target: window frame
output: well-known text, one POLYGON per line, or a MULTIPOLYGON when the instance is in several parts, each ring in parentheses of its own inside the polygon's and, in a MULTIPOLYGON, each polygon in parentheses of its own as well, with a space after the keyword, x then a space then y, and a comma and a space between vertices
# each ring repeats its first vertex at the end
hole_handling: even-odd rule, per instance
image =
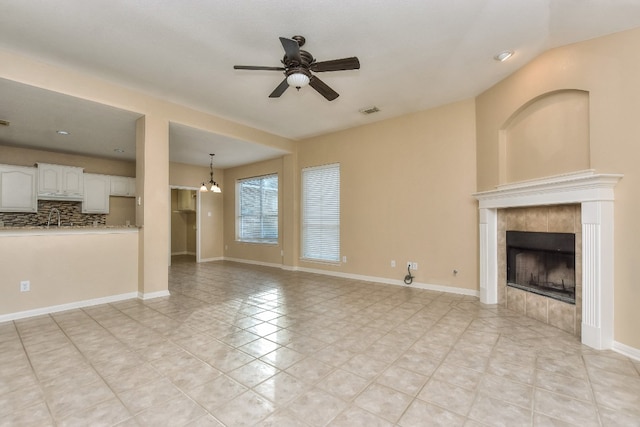
POLYGON ((280 234, 280 185, 278 173, 270 173, 263 175, 249 177, 236 180, 236 220, 235 241, 242 243, 247 243, 271 245, 275 245, 279 244, 280 234), (251 217, 252 215, 243 215, 242 209, 243 207, 243 183, 260 180, 260 190, 259 188, 260 200, 259 215, 253 215, 253 217, 257 217, 261 228, 260 237, 248 237, 243 233, 244 227, 244 223, 243 218, 251 217), (276 195, 274 199, 276 211, 275 218, 275 227, 276 237, 265 237, 265 218, 274 216, 265 213, 264 198, 264 192, 272 189, 266 189, 263 187, 265 179, 272 179, 275 178, 276 188, 275 187, 276 195))
MULTIPOLYGON (((332 163, 321 165, 302 168, 301 173, 301 191, 300 214, 301 218, 300 227, 300 259, 304 261, 334 264, 340 264, 341 254, 341 195, 340 191, 341 183, 341 178, 340 163, 332 163), (333 191, 337 192, 337 196, 328 203, 324 199, 324 195, 319 197, 323 199, 314 206, 333 211, 330 215, 321 215, 314 219, 319 220, 317 225, 321 228, 336 228, 332 233, 335 239, 323 248, 320 245, 319 250, 329 250, 332 252, 319 255, 310 253, 307 239, 312 238, 309 234, 308 229, 311 223, 307 217, 307 213, 308 209, 307 205, 308 199, 307 179, 306 172, 312 173, 324 170, 332 170, 333 178, 329 175, 329 179, 338 179, 329 183, 334 186, 333 191)), ((327 183, 323 179, 323 186, 327 183)))

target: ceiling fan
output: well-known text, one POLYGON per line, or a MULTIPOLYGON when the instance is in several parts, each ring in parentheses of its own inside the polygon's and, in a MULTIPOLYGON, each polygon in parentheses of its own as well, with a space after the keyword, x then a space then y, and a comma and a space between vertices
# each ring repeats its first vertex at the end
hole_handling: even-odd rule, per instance
POLYGON ((304 50, 300 49, 305 43, 305 37, 297 35, 290 38, 279 37, 285 52, 284 58, 282 60, 283 67, 259 66, 251 66, 235 65, 233 69, 242 70, 255 70, 282 71, 286 77, 269 96, 271 98, 276 98, 281 96, 289 86, 295 86, 298 90, 302 87, 309 85, 313 88, 329 101, 336 99, 340 95, 317 77, 310 72, 323 72, 349 70, 360 69, 360 64, 358 58, 354 57, 318 62, 310 53, 304 50))

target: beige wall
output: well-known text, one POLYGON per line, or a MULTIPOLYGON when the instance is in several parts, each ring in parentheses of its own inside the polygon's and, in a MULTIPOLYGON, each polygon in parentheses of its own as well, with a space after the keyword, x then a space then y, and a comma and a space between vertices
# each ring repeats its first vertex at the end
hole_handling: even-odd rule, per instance
POLYGON ((2 273, 0 279, 0 315, 13 314, 20 312, 71 303, 137 292, 137 252, 138 232, 133 229, 125 233, 107 234, 62 234, 7 236, 0 237, 0 269, 2 273), (31 283, 31 290, 27 292, 20 292, 20 283, 28 279, 31 283))
POLYGON ((367 276, 385 279, 402 280, 406 274, 406 261, 418 262, 419 268, 414 273, 416 282, 474 290, 478 290, 477 237, 477 205, 471 195, 476 189, 475 152, 475 112, 473 99, 439 108, 299 142, 296 153, 282 158, 224 170, 224 216, 224 257, 263 263, 367 276), (299 230, 300 172, 303 167, 339 162, 341 166, 341 239, 342 255, 347 257, 347 262, 335 264, 305 262, 299 259, 299 230), (280 178, 280 237, 278 246, 236 242, 236 203, 235 184, 238 179, 277 173, 280 178), (396 268, 391 267, 391 260, 396 260, 396 268))
POLYGON ((31 149, 0 145, 0 163, 6 164, 26 166, 34 166, 35 163, 40 162, 80 167, 84 168, 84 172, 91 173, 120 176, 135 177, 136 166, 134 161, 100 158, 71 154, 31 149))
POLYGON ((109 202, 109 207, 110 211, 106 218, 106 225, 111 226, 116 226, 128 224, 134 226, 136 221, 135 204, 135 197, 117 197, 111 196, 109 202))
MULTIPOLYGON (((637 236, 640 236, 640 199, 637 192, 640 187, 640 171, 637 165, 640 154, 640 121, 637 116, 640 109, 640 85, 637 80, 640 73, 640 30, 632 30, 553 50, 544 54, 511 76, 479 96, 476 103, 477 139, 478 190, 489 190, 500 182, 499 170, 505 166, 500 164, 499 145, 499 134, 509 117, 522 106, 539 96, 555 91, 571 89, 586 91, 589 95, 589 166, 600 173, 623 173, 624 177, 615 188, 615 326, 614 341, 640 349, 640 335, 637 328, 640 323, 640 288, 637 284, 637 255, 640 251, 637 236)), ((562 159, 558 158, 552 167, 561 168, 562 159)))
POLYGON ((589 168, 589 96, 587 92, 574 90, 551 92, 533 100, 513 115, 500 133, 500 170, 500 183, 523 181, 543 176, 550 176, 589 168))
MULTIPOLYGON (((402 280, 406 274, 406 261, 418 262, 418 270, 414 272, 416 282, 478 290, 477 231, 477 204, 471 194, 476 190, 475 135, 475 112, 473 99, 438 108, 302 141, 298 148, 298 172, 305 167, 340 162, 341 172, 341 249, 348 262, 332 265, 299 261, 299 266, 391 279, 402 280), (396 267, 391 267, 391 260, 396 260, 396 267)), ((299 217, 294 223, 299 227, 299 217)))

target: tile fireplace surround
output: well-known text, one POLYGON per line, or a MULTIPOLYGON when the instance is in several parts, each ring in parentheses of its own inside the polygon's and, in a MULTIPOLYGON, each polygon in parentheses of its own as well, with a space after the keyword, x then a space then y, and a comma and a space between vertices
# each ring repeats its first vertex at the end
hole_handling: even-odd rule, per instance
POLYGON ((582 314, 581 337, 582 343, 595 349, 611 349, 613 345, 613 272, 614 268, 613 237, 614 217, 613 213, 614 187, 623 176, 618 174, 597 174, 592 170, 583 171, 499 186, 494 190, 473 194, 479 200, 480 262, 480 300, 486 304, 498 304, 498 209, 517 207, 529 207, 568 204, 581 204, 582 237, 582 314))
POLYGON ((581 204, 509 208, 498 210, 498 303, 514 311, 558 328, 581 338, 582 292, 581 262, 582 258, 582 237, 581 204), (508 285, 507 264, 507 231, 549 233, 565 233, 574 237, 575 241, 573 245, 574 252, 573 259, 575 268, 574 281, 575 299, 574 303, 547 295, 531 292, 519 286, 508 285))

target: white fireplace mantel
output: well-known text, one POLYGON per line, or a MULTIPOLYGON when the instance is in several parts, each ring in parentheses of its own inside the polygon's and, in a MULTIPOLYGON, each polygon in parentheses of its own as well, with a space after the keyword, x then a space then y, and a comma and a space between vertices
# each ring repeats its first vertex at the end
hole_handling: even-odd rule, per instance
POLYGON ((619 174, 597 174, 592 170, 583 171, 499 186, 496 189, 473 194, 479 200, 480 280, 480 300, 486 304, 494 304, 498 303, 497 234, 497 210, 503 208, 581 203, 582 218, 582 268, 583 288, 582 311, 582 343, 597 349, 610 349, 613 344, 614 247, 613 243, 614 217, 613 213, 614 187, 623 176, 619 174))

